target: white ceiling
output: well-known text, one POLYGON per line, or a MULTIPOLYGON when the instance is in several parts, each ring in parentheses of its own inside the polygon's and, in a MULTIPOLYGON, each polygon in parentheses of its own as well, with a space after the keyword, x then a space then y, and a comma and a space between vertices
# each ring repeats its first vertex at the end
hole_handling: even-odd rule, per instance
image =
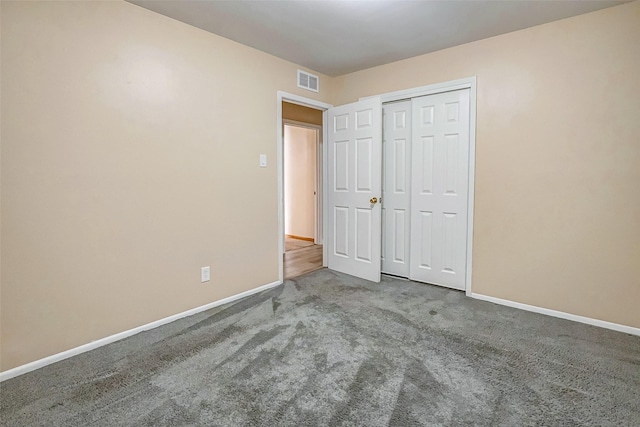
POLYGON ((628 1, 600 0, 528 1, 523 0, 497 1, 476 0, 472 1, 403 1, 279 1, 157 0, 127 0, 137 5, 282 58, 329 76, 336 76, 513 31, 617 5, 628 1))

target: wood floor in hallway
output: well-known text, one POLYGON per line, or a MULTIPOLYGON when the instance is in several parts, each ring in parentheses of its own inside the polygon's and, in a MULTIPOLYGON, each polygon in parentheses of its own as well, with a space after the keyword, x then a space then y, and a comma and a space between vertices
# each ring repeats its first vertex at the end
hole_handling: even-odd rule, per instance
POLYGON ((305 247, 285 252, 284 257, 284 278, 286 279, 296 277, 303 274, 322 268, 322 245, 311 245, 305 247))

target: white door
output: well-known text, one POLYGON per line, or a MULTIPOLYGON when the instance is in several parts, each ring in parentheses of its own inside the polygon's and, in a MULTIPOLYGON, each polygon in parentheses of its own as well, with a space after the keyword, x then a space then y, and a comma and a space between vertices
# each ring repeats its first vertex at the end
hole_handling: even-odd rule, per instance
POLYGON ((413 99, 412 142, 411 238, 410 275, 411 279, 458 289, 465 289, 467 233, 469 150, 469 89, 455 91, 421 97, 413 99))
POLYGON ((411 132, 412 104, 411 100, 383 105, 383 133, 382 228, 382 272, 409 278, 410 231, 411 145, 411 132))
POLYGON ((381 213, 380 204, 376 201, 381 198, 382 119, 380 99, 376 98, 333 108, 328 110, 328 226, 328 268, 376 282, 380 282, 381 248, 381 213))

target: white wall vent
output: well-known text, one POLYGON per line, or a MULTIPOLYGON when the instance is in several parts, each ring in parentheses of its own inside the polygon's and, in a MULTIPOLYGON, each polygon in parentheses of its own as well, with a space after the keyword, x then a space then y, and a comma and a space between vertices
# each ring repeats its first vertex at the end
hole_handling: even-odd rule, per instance
POLYGON ((297 74, 297 83, 298 87, 310 90, 314 92, 319 92, 319 77, 303 71, 298 69, 297 74))

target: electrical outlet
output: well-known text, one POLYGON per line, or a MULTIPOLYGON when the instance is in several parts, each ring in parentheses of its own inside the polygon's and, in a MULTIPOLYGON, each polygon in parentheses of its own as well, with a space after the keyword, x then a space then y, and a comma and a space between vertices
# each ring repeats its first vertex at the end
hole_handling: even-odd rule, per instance
POLYGON ((201 283, 203 283, 209 281, 210 281, 210 267, 208 266, 201 268, 201 283))

